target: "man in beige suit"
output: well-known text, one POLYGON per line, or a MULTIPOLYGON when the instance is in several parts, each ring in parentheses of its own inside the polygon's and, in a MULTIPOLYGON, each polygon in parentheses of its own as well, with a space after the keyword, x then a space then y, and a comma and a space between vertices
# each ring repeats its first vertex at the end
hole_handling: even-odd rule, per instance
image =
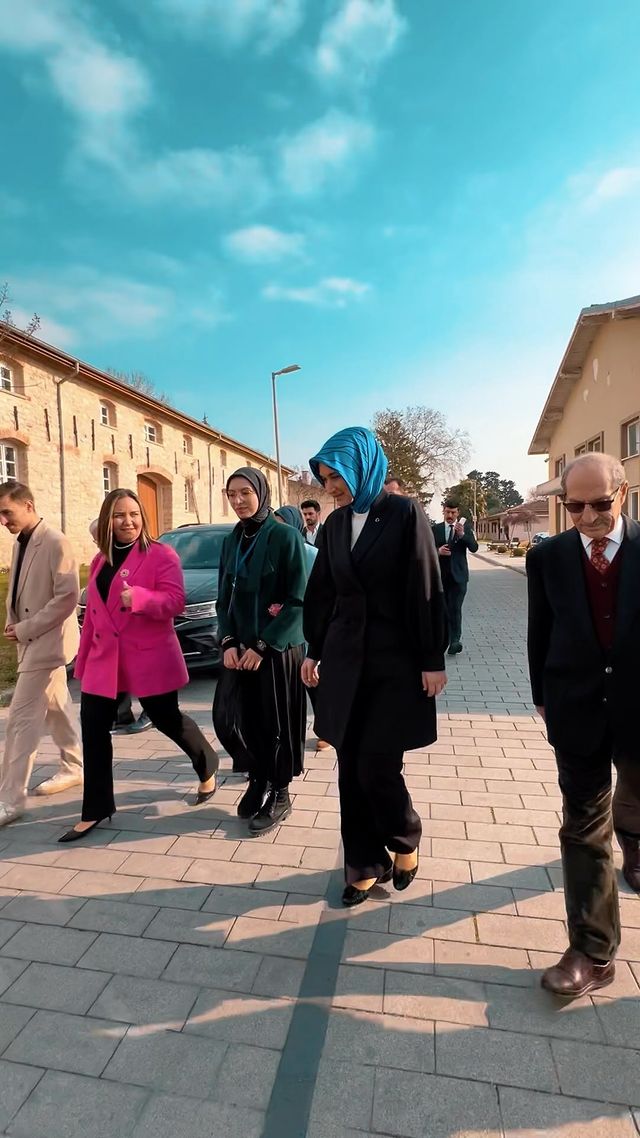
POLYGON ((76 610, 79 594, 78 570, 69 542, 63 534, 49 527, 36 512, 32 493, 26 485, 11 480, 0 485, 0 521, 17 539, 13 553, 7 595, 7 621, 4 637, 16 643, 18 660, 18 678, 8 717, 4 753, 0 766, 0 827, 23 815, 28 783, 41 736, 47 731, 61 750, 60 771, 36 788, 36 794, 52 794, 82 783, 82 761, 77 722, 67 685, 66 666, 76 655, 79 637, 76 610))

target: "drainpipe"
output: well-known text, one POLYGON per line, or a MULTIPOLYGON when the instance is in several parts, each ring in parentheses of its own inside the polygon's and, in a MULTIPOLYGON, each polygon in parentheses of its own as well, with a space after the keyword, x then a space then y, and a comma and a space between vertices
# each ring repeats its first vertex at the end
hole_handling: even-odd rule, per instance
MULTIPOLYGON (((59 462, 60 484, 60 527, 62 532, 66 532, 66 491, 65 468, 64 431, 63 421, 62 386, 72 376, 58 376, 56 381, 57 387, 57 406, 59 437, 59 462)), ((74 377, 79 376, 79 363, 76 359, 75 364, 74 377)))
POLYGON ((213 519, 212 515, 213 505, 212 496, 213 492, 212 487, 212 473, 211 450, 212 443, 210 441, 207 445, 208 453, 208 474, 209 496, 209 521, 211 525, 213 519))

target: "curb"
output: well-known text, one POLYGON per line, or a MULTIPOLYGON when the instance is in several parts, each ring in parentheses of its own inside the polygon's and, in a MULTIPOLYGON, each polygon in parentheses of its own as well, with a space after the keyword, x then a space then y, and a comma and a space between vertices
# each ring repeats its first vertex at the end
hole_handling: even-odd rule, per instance
POLYGON ((498 562, 493 558, 488 555, 479 553, 475 553, 471 555, 489 564, 502 568, 506 568, 521 575, 526 577, 526 567, 524 564, 522 567, 509 563, 511 559, 505 561, 504 563, 498 562))

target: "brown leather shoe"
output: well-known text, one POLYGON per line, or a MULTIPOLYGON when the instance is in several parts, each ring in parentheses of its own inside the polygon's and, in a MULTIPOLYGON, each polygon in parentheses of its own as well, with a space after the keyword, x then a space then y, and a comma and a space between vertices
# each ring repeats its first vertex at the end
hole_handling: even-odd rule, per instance
POLYGON ((320 751, 330 749, 332 745, 328 742, 324 740, 318 739, 316 746, 316 752, 320 751))
POLYGON ((635 837, 625 836, 621 834, 617 834, 617 838, 623 854, 623 864, 622 871, 624 879, 631 889, 640 893, 640 839, 635 837))
POLYGON ((566 951, 557 964, 545 970, 541 979, 541 986, 555 995, 566 998, 577 998, 593 990, 606 986, 613 981, 615 974, 615 964, 613 960, 602 964, 597 963, 584 953, 571 947, 566 951))

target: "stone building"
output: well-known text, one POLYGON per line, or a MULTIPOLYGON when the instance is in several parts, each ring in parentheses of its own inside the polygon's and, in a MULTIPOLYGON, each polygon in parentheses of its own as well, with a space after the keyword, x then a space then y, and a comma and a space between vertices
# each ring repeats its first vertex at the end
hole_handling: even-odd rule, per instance
POLYGON ((569 523, 559 497, 560 477, 565 466, 573 457, 592 451, 611 453, 621 459, 630 488, 625 512, 637 520, 640 515, 640 295, 625 300, 584 308, 579 315, 529 448, 529 454, 548 454, 549 480, 538 487, 538 492, 549 497, 549 531, 556 534, 569 527, 569 523))
MULTIPOLYGON (((87 527, 97 515, 106 492, 121 485, 137 490, 146 508, 154 535, 184 523, 235 521, 223 492, 226 478, 235 466, 252 465, 264 471, 270 482, 273 500, 277 501, 277 472, 274 460, 225 434, 127 386, 108 374, 0 322, 0 481, 13 477, 30 485, 39 511, 53 525, 62 529, 70 538, 81 562, 88 562, 95 552, 87 527)), ((6 567, 10 560, 13 538, 0 531, 0 565, 6 567)), ((283 467, 284 486, 292 470, 283 467)))
POLYGON ((549 520, 548 498, 542 497, 526 502, 521 505, 484 515, 478 519, 476 534, 479 540, 491 542, 498 542, 502 540, 517 540, 527 543, 535 533, 548 532, 549 520))

